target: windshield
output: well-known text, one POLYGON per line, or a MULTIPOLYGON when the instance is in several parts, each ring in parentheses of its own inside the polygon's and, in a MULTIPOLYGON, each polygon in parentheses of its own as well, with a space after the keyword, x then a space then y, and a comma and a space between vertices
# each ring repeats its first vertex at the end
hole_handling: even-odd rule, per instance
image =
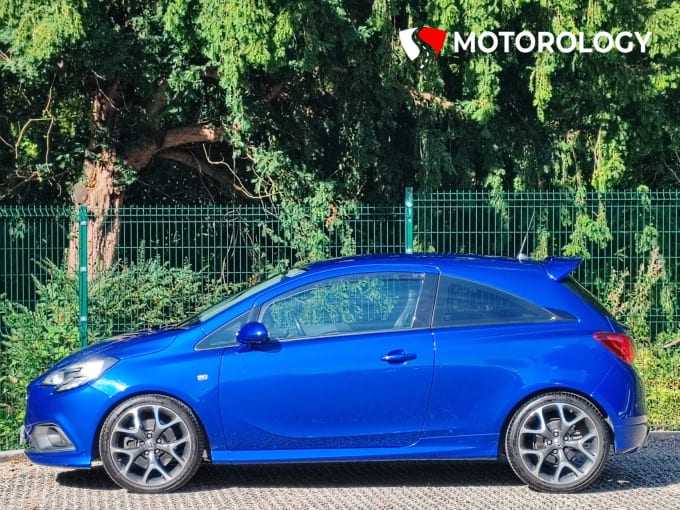
POLYGON ((255 294, 272 286, 287 278, 303 273, 304 269, 295 268, 284 274, 279 274, 230 296, 214 305, 200 312, 194 316, 179 324, 178 327, 187 327, 202 323, 210 319, 230 307, 233 306, 255 294))

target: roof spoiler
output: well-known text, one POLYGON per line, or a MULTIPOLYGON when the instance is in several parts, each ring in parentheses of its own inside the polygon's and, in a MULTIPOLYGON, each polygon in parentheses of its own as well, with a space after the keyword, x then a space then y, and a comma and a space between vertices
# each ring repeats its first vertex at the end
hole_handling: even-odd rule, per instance
POLYGON ((557 281, 561 281, 571 274, 579 265, 582 261, 582 258, 578 257, 556 257, 552 256, 545 259, 543 263, 544 270, 549 277, 557 281))

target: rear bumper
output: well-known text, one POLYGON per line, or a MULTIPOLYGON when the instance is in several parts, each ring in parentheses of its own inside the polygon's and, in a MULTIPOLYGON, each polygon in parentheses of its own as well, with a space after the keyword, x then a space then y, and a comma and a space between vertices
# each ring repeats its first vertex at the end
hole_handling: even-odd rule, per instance
POLYGON ((593 395, 594 400, 602 406, 613 432, 613 446, 616 453, 631 452, 647 445, 649 429, 644 387, 634 367, 622 362, 616 361, 603 381, 593 395))
POLYGON ((632 452, 647 446, 649 439, 649 434, 650 430, 647 421, 646 417, 644 417, 644 423, 615 427, 614 432, 616 440, 614 445, 616 453, 621 453, 632 452))

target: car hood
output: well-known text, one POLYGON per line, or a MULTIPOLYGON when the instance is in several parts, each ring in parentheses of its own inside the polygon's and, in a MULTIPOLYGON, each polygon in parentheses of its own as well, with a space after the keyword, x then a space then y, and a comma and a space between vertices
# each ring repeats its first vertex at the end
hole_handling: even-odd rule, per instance
POLYGON ((113 356, 121 359, 158 352, 165 349, 171 345, 177 336, 179 330, 171 329, 164 330, 147 330, 116 336, 89 346, 80 350, 73 354, 63 359, 51 368, 55 369, 80 360, 96 356, 113 356))

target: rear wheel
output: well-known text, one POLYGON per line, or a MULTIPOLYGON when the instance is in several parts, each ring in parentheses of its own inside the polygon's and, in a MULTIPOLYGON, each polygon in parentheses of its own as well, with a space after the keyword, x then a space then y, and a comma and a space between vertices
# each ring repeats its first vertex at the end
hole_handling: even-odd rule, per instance
POLYGON ((135 397, 117 406, 108 416, 103 425, 99 442, 100 452, 105 470, 116 484, 133 492, 152 493, 167 492, 181 487, 191 479, 200 465, 204 448, 204 439, 201 427, 191 410, 184 404, 168 396, 151 394, 135 397))
POLYGON ((511 466, 516 475, 533 489, 548 492, 571 492, 585 488, 597 479, 606 464, 611 444, 609 430, 600 411, 586 399, 572 393, 556 392, 541 395, 527 402, 513 415, 505 437, 505 450, 511 466))

